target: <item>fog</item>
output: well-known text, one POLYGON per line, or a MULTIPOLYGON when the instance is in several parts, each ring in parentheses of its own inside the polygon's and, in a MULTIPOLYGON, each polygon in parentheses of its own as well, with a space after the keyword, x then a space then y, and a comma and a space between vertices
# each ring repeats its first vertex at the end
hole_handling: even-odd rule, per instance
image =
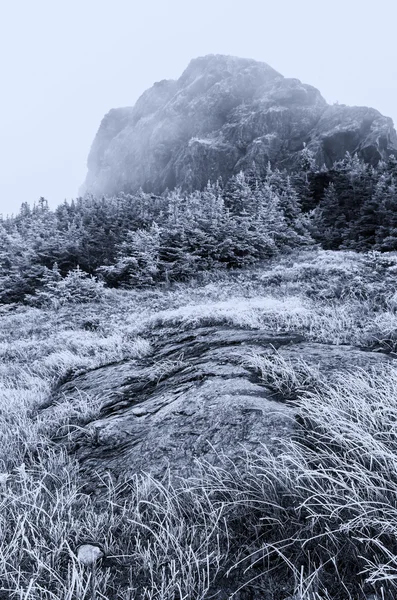
POLYGON ((85 177, 87 155, 102 118, 109 108, 132 105, 144 90, 158 80, 178 77, 192 58, 211 53, 229 54, 264 61, 286 76, 298 78, 319 88, 328 102, 372 106, 397 121, 397 65, 395 45, 395 26, 397 11, 395 0, 380 0, 375 3, 364 0, 335 0, 329 3, 318 0, 244 0, 205 0, 189 2, 185 0, 111 0, 69 0, 65 2, 50 0, 0 0, 0 60, 1 64, 0 125, 0 213, 16 212, 23 201, 32 203, 42 196, 47 198, 52 206, 76 196, 85 177))

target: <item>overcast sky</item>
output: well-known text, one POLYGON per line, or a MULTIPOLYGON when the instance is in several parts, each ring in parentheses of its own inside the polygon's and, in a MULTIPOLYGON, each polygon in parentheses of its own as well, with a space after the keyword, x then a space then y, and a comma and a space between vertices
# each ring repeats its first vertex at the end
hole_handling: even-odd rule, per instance
POLYGON ((85 177, 87 155, 103 115, 112 107, 133 105, 141 93, 156 81, 166 78, 177 78, 192 58, 211 53, 230 54, 266 62, 286 76, 298 78, 319 88, 328 102, 373 106, 397 122, 397 99, 396 0, 239 0, 12 0, 0 0, 0 213, 16 212, 23 201, 33 202, 44 195, 53 207, 65 199, 75 197, 85 177))

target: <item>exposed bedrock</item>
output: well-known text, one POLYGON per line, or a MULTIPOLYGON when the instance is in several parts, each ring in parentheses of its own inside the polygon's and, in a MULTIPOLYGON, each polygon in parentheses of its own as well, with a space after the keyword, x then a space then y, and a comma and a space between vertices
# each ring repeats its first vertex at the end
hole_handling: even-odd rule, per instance
POLYGON ((246 451, 258 450, 261 444, 277 450, 277 439, 291 436, 295 426, 295 410, 291 404, 267 387, 255 371, 247 365, 243 357, 253 352, 276 353, 297 366, 303 359, 308 365, 318 367, 323 377, 332 377, 333 372, 345 369, 369 368, 391 359, 385 354, 367 352, 348 346, 332 346, 305 342, 301 336, 293 334, 277 334, 267 331, 241 329, 225 327, 203 327, 183 332, 171 329, 157 331, 153 340, 153 354, 142 360, 130 360, 101 367, 74 378, 56 389, 45 411, 52 411, 55 403, 68 401, 79 406, 83 403, 93 407, 92 416, 66 437, 59 438, 79 460, 87 482, 94 472, 104 476, 110 474, 114 480, 143 470, 161 478, 169 465, 178 476, 195 474, 197 458, 215 462, 220 452, 237 461, 246 451))

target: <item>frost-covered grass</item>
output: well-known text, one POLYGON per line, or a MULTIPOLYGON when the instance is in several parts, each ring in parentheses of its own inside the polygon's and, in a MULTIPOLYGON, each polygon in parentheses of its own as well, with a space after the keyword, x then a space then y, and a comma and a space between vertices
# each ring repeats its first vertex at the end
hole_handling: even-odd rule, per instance
POLYGON ((226 324, 255 329, 266 327, 276 330, 285 329, 291 329, 290 324, 300 323, 309 317, 308 308, 304 306, 300 298, 295 296, 282 299, 269 296, 261 297, 250 297, 236 296, 227 300, 219 301, 209 301, 199 304, 193 304, 170 310, 160 311, 150 319, 149 325, 154 326, 175 325, 182 326, 187 329, 207 324, 211 325, 226 324))
MULTIPOLYGON (((277 457, 264 450, 246 457, 245 466, 236 466, 220 456, 220 466, 201 465, 201 476, 194 480, 157 482, 144 475, 133 477, 116 487, 105 481, 107 492, 99 498, 85 493, 76 462, 52 441, 52 435, 78 412, 81 418, 93 416, 100 406, 83 397, 58 405, 49 417, 45 411, 36 416, 36 408, 47 399, 56 383, 73 374, 126 358, 140 359, 151 353, 151 340, 160 328, 232 325, 245 328, 298 332, 310 340, 333 344, 376 345, 393 353, 397 346, 396 260, 389 256, 311 251, 245 272, 204 276, 198 281, 168 289, 140 291, 108 291, 98 302, 49 308, 17 307, 0 309, 0 600, 88 600, 92 595, 94 578, 96 599, 163 600, 210 598, 220 588, 234 592, 240 586, 266 600, 282 600, 295 594, 294 600, 358 600, 376 591, 380 600, 397 597, 397 369, 390 365, 378 371, 340 374, 328 382, 304 362, 292 364, 278 356, 247 354, 240 359, 259 374, 265 384, 288 399, 299 397, 296 406, 299 426, 296 438, 284 441, 277 457), (88 540, 102 545, 107 555, 94 572, 77 561, 77 547, 88 540)), ((165 366, 161 364, 152 376, 161 377, 165 366)))
POLYGON ((57 599, 92 599, 92 578, 95 578, 95 598, 174 598, 177 593, 181 597, 204 598, 227 557, 227 536, 222 504, 215 505, 204 490, 200 492, 185 483, 177 489, 169 483, 162 484, 146 476, 132 478, 123 486, 114 489, 109 481, 107 491, 103 493, 100 512, 94 500, 80 490, 77 465, 61 451, 48 449, 39 453, 34 467, 27 467, 23 464, 14 470, 3 484, 3 491, 0 503, 2 519, 0 538, 0 598, 57 599), (78 561, 78 547, 83 543, 99 543, 107 555, 95 572, 78 561))
POLYGON ((179 286, 166 294, 168 302, 165 309, 161 301, 156 303, 156 313, 148 319, 151 326, 172 325, 189 328, 193 326, 228 324, 250 328, 264 328, 279 332, 294 331, 303 334, 307 340, 324 343, 369 346, 375 343, 395 339, 397 328, 396 258, 388 256, 388 263, 384 256, 373 253, 366 255, 359 255, 353 252, 307 251, 293 257, 288 256, 269 267, 253 269, 244 273, 223 274, 221 281, 198 284, 194 287, 179 286))
POLYGON ((323 376, 318 367, 308 365, 303 359, 299 359, 293 363, 275 351, 271 353, 260 353, 252 350, 242 354, 242 364, 255 371, 266 386, 268 388, 285 398, 296 398, 300 393, 309 389, 316 389, 324 384, 323 376))

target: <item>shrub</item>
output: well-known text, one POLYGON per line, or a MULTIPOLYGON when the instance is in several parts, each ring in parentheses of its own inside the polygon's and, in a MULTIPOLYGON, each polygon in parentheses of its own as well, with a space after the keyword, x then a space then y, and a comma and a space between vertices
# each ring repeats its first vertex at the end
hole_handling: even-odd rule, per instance
POLYGON ((55 307, 69 303, 78 304, 99 301, 104 297, 104 284, 96 278, 85 273, 78 267, 68 273, 65 278, 61 278, 55 277, 47 282, 34 296, 33 303, 39 305, 51 305, 55 307))

